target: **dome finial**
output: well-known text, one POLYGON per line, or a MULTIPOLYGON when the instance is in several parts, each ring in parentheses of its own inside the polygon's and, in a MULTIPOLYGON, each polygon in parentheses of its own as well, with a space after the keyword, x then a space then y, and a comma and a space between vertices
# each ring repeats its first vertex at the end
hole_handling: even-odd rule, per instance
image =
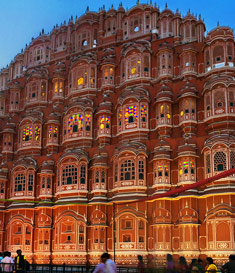
POLYGON ((167 2, 165 5, 165 9, 169 8, 168 7, 167 2))
POLYGON ((137 0, 136 4, 139 5, 139 0, 137 0))
POLYGON ((220 26, 219 20, 217 23, 217 28, 221 27, 220 26))

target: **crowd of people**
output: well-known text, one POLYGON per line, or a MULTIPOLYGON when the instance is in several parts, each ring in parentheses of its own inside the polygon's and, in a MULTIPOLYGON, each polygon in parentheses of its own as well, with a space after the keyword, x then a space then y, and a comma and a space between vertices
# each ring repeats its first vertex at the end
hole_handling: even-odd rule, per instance
MULTIPOLYGON (((213 273, 218 272, 231 273, 235 273, 235 255, 229 255, 229 262, 225 263, 219 270, 211 257, 207 257, 205 261, 203 261, 200 259, 193 259, 189 265, 184 257, 180 256, 178 260, 174 260, 172 254, 167 254, 166 259, 165 273, 207 273, 211 272, 213 273)), ((92 273, 117 273, 117 268, 115 263, 110 259, 110 255, 107 253, 101 254, 101 262, 95 269, 92 273)), ((146 273, 155 272, 153 265, 148 264, 145 266, 142 255, 137 255, 138 263, 137 267, 138 269, 138 273, 146 273)))
POLYGON ((17 255, 14 259, 11 255, 11 252, 7 251, 3 252, 5 253, 0 253, 0 266, 1 272, 6 273, 10 273, 14 272, 19 273, 23 273, 26 271, 27 263, 27 262, 24 255, 22 255, 22 251, 20 249, 16 251, 17 255))
MULTIPOLYGON (((166 258, 165 273, 207 273, 211 272, 213 273, 217 272, 228 273, 235 273, 235 255, 229 255, 229 262, 225 263, 219 270, 211 257, 207 257, 205 261, 203 261, 200 259, 192 259, 190 264, 188 264, 184 256, 180 256, 178 260, 175 260, 171 254, 167 254, 166 258)), ((21 250, 16 250, 17 256, 14 258, 11 257, 11 253, 8 251, 4 252, 4 255, 0 254, 0 266, 1 272, 6 273, 12 273, 14 272, 19 273, 23 273, 27 272, 27 261, 21 250)), ((101 262, 96 267, 92 273, 117 273, 117 266, 108 253, 103 253, 101 256, 101 262)), ((142 255, 137 255, 138 263, 137 268, 139 273, 148 273, 155 272, 154 267, 152 263, 147 263, 146 267, 142 255)))
POLYGON ((171 254, 167 254, 166 259, 166 269, 167 273, 188 273, 192 272, 196 273, 213 272, 218 272, 218 271, 230 273, 235 273, 235 255, 230 255, 229 258, 229 262, 225 263, 219 270, 211 257, 207 257, 205 261, 204 262, 200 259, 192 259, 190 264, 188 264, 185 258, 186 257, 180 256, 178 260, 174 260, 172 255, 171 254))

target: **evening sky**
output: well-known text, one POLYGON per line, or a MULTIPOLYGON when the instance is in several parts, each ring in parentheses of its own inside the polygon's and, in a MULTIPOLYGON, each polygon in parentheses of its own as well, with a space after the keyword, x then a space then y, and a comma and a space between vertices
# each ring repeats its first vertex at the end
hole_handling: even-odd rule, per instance
MULTIPOLYGON (((0 69, 10 63, 26 44, 30 43, 32 37, 36 38, 43 27, 46 33, 50 32, 55 24, 60 25, 65 19, 67 23, 72 14, 73 18, 81 16, 89 5, 90 11, 98 11, 104 4, 106 10, 110 9, 112 3, 117 10, 120 2, 122 1, 123 7, 129 9, 136 4, 136 0, 88 0, 84 1, 80 0, 0 0, 0 69)), ((217 26, 217 22, 219 21, 221 26, 229 26, 233 29, 235 25, 234 14, 235 4, 234 0, 177 0, 168 0, 167 2, 168 8, 175 12, 177 8, 182 15, 185 16, 190 8, 191 13, 197 15, 201 14, 205 21, 207 31, 209 31, 217 26)), ((165 7, 166 1, 158 0, 157 3, 161 12, 165 7)), ((147 0, 145 1, 140 1, 140 3, 147 3, 147 0)))

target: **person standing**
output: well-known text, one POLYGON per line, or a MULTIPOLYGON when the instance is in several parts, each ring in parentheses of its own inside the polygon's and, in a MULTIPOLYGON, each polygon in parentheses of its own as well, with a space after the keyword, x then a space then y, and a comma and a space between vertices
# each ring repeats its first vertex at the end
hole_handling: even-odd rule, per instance
POLYGON ((199 258, 197 261, 197 265, 196 265, 198 269, 200 272, 200 273, 204 273, 204 271, 202 263, 203 261, 199 258))
POLYGON ((94 271, 92 272, 95 273, 105 273, 105 265, 102 260, 102 257, 101 259, 101 263, 97 265, 94 271))
POLYGON ((166 263, 166 272, 168 273, 172 273, 174 271, 174 267, 173 256, 171 254, 167 254, 166 259, 167 260, 166 263))
POLYGON ((228 262, 222 266, 222 270, 223 272, 227 272, 230 273, 235 272, 235 255, 230 255, 229 258, 229 262, 228 262))
POLYGON ((22 251, 20 249, 16 251, 17 255, 15 258, 15 261, 16 273, 23 273, 25 272, 26 262, 25 257, 26 256, 22 255, 22 251))
POLYGON ((12 258, 11 257, 11 253, 7 251, 5 252, 4 253, 4 257, 1 262, 1 266, 2 272, 7 273, 5 272, 9 273, 13 272, 14 264, 14 262, 12 258))
POLYGON ((180 273, 184 273, 188 272, 188 267, 187 262, 185 258, 186 257, 180 256, 179 259, 179 265, 178 272, 180 273))
POLYGON ((103 253, 101 257, 102 262, 105 264, 105 273, 116 273, 117 271, 116 265, 115 262, 110 259, 110 255, 107 253, 103 253))
POLYGON ((206 260, 207 265, 206 266, 205 271, 208 272, 216 272, 218 271, 217 267, 214 263, 212 258, 211 257, 207 257, 206 260))
POLYGON ((137 267, 138 269, 138 273, 144 273, 144 266, 143 257, 140 255, 137 256, 139 262, 138 263, 137 267))

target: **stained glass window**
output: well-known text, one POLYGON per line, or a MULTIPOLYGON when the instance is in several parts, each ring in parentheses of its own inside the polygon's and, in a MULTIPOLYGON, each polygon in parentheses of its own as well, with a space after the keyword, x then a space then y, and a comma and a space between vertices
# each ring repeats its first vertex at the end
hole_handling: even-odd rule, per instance
POLYGON ((91 114, 86 114, 86 131, 90 131, 91 125, 91 114))
POLYGON ((37 125, 36 127, 35 125, 35 140, 38 141, 40 137, 40 132, 41 128, 37 125))
POLYGON ((50 126, 49 129, 49 138, 55 137, 56 138, 58 134, 58 127, 56 126, 52 127, 54 126, 50 126))
POLYGON ((23 135, 23 141, 28 141, 32 139, 32 126, 26 126, 25 128, 24 126, 23 135))
POLYGON ((164 172, 166 177, 167 176, 168 176, 169 167, 168 164, 167 164, 161 163, 163 164, 158 164, 155 169, 155 172, 159 178, 160 177, 163 176, 164 172))
POLYGON ((145 105, 141 105, 141 118, 142 122, 146 122, 147 120, 147 106, 145 105))
POLYGON ((127 108, 126 106, 125 113, 125 123, 131 123, 138 119, 137 108, 136 106, 128 106, 127 108))
POLYGON ((121 126, 122 122, 122 109, 120 109, 118 115, 119 126, 121 126))
POLYGON ((78 86, 83 85, 84 81, 83 77, 80 77, 78 80, 78 86))
POLYGON ((104 129, 106 126, 106 128, 110 128, 110 117, 108 116, 100 116, 100 129, 104 129))
POLYGON ((83 127, 83 115, 81 114, 73 114, 75 115, 71 115, 68 120, 68 133, 72 134, 74 132, 82 131, 83 127))

